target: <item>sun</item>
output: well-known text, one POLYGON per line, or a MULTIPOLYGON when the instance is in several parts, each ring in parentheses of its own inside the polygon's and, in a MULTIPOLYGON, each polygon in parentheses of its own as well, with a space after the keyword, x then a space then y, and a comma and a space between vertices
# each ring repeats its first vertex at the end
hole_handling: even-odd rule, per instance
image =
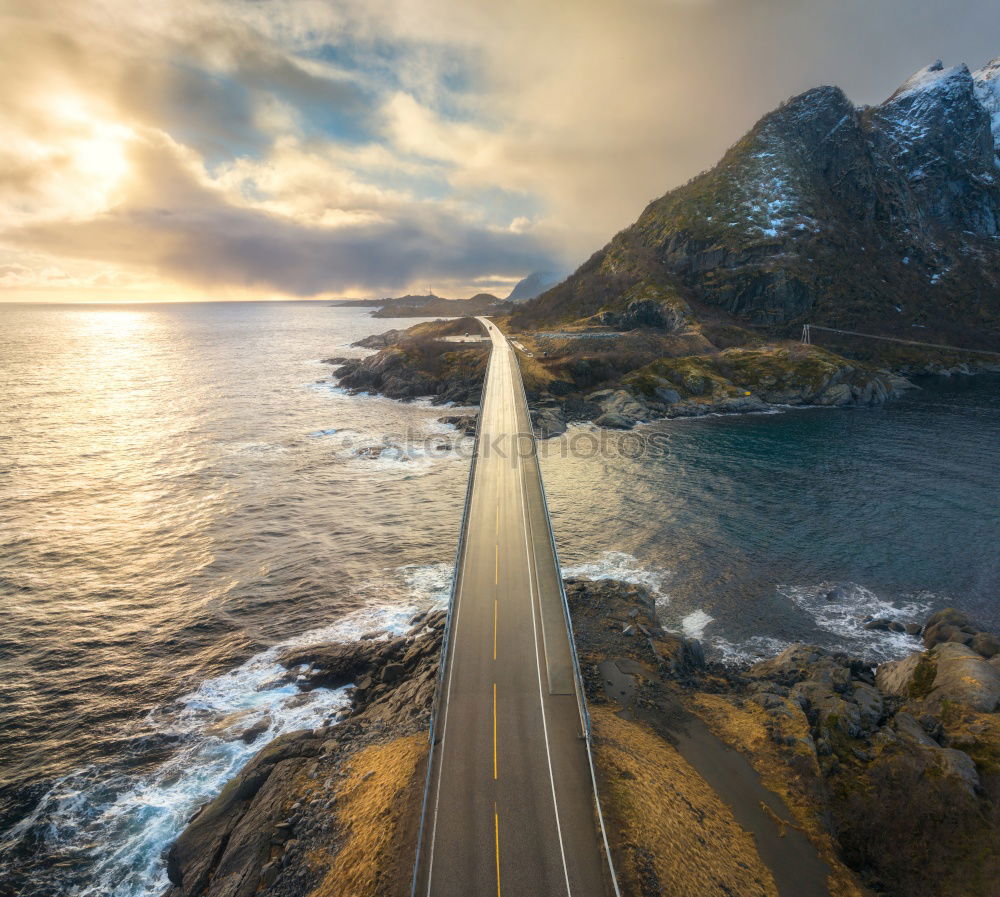
POLYGON ((125 124, 108 118, 94 110, 83 96, 63 93, 51 95, 40 102, 45 109, 50 128, 59 134, 58 151, 53 153, 52 144, 34 146, 34 156, 47 158, 51 163, 47 205, 40 204, 39 211, 51 213, 56 210, 62 217, 85 218, 106 210, 114 201, 116 191, 130 172, 128 149, 136 133, 125 124))

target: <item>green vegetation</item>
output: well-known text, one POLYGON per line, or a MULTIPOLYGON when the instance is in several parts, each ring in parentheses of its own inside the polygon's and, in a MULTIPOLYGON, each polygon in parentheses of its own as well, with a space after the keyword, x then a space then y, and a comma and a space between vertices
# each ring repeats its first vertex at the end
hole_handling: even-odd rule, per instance
POLYGON ((654 397, 657 388, 664 387, 675 389, 685 398, 719 398, 751 394, 775 397, 787 392, 797 393, 807 398, 817 395, 839 377, 876 373, 865 366, 853 365, 842 358, 817 347, 795 343, 786 345, 727 349, 718 354, 658 359, 627 375, 623 383, 645 397, 654 397))
POLYGON ((909 687, 910 697, 919 699, 927 696, 933 688, 937 673, 937 663, 932 653, 929 651, 924 653, 914 671, 909 687))

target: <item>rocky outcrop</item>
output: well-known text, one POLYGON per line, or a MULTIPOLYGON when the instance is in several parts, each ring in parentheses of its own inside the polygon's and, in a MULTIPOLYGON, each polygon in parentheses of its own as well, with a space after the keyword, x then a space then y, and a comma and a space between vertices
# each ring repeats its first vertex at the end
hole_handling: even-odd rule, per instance
POLYGON ((789 345, 747 349, 730 349, 714 355, 659 359, 624 376, 621 386, 584 393, 582 401, 574 395, 556 396, 546 392, 536 395, 532 402, 532 419, 541 438, 562 433, 568 420, 592 420, 595 425, 611 429, 628 429, 640 422, 669 418, 720 414, 761 412, 784 406, 811 405, 825 406, 878 405, 914 387, 907 379, 808 346, 789 345))
POLYGON ((923 631, 923 640, 925 647, 930 648, 942 642, 954 642, 967 645, 984 658, 989 659, 1000 653, 1000 642, 995 635, 980 630, 967 615, 952 608, 947 608, 935 613, 928 621, 923 631))
POLYGON ((478 413, 473 414, 457 415, 448 415, 438 418, 438 422, 448 425, 453 426, 466 436, 476 436, 478 425, 478 413))
MULTIPOLYGON (((225 787, 221 793, 198 812, 169 851, 167 865, 171 886, 165 897, 247 897, 258 894, 270 897, 305 897, 331 877, 352 875, 352 869, 337 869, 337 848, 350 837, 350 824, 336 809, 352 790, 347 787, 352 759, 375 747, 388 750, 415 735, 420 739, 404 744, 409 753, 424 743, 435 686, 444 612, 418 615, 409 634, 398 638, 370 638, 355 643, 306 646, 285 651, 280 658, 289 679, 301 689, 353 685, 350 705, 335 723, 322 729, 287 734, 266 745, 225 787), (330 855, 330 863, 318 863, 316 857, 330 855)), ((399 834, 396 850, 412 853, 415 816, 419 811, 420 777, 413 771, 407 780, 396 783, 400 790, 414 792, 380 823, 399 834)), ((408 882, 409 864, 397 870, 380 855, 361 857, 373 869, 383 866, 380 889, 365 893, 375 895, 402 893, 408 882)))
MULTIPOLYGON (((395 345, 402 340, 405 336, 406 331, 397 329, 391 329, 382 333, 370 335, 355 342, 351 345, 361 348, 382 349, 395 345)), ((344 363, 343 359, 340 363, 344 363)))
POLYGON ((922 699, 928 707, 939 709, 947 703, 957 703, 985 713, 992 713, 1000 709, 1000 671, 970 647, 954 642, 943 642, 920 654, 910 655, 907 659, 881 665, 878 672, 878 685, 884 692, 904 698, 922 699))
MULTIPOLYGON (((772 796, 779 794, 796 827, 806 833, 840 883, 837 893, 875 893, 891 897, 988 897, 1000 870, 1000 857, 995 848, 1000 832, 1000 711, 997 704, 998 665, 989 640, 980 637, 981 654, 964 642, 985 634, 955 610, 940 611, 922 628, 929 648, 875 669, 857 658, 809 645, 792 645, 775 657, 741 670, 706 663, 699 644, 661 630, 652 595, 642 586, 604 581, 568 580, 567 589, 589 699, 595 710, 609 703, 619 718, 637 723, 631 743, 643 746, 650 730, 660 735, 661 762, 675 763, 665 745, 674 745, 720 794, 730 794, 737 812, 741 795, 757 787, 750 780, 734 786, 733 779, 747 776, 739 765, 719 771, 728 755, 716 753, 711 738, 719 738, 745 755, 772 796)), ((670 858, 660 854, 657 839, 644 838, 613 805, 605 811, 630 832, 621 865, 637 877, 636 892, 646 866, 662 876, 671 874, 670 858), (638 854, 647 851, 645 867, 638 854)), ((621 750, 608 753, 598 745, 597 756, 611 774, 623 775, 621 750)), ((610 797, 627 810, 642 802, 611 782, 610 797)), ((612 729, 616 748, 625 740, 622 724, 612 729)), ((689 789, 675 811, 680 813, 696 791, 689 789)), ((754 826, 752 808, 744 808, 743 824, 754 826)), ((672 788, 676 796, 682 773, 677 770, 672 788)))
POLYGON ((646 327, 671 333, 683 332, 694 320, 690 306, 675 293, 663 289, 653 282, 645 281, 628 290, 623 297, 623 308, 619 310, 610 310, 599 313, 594 319, 595 323, 618 330, 628 331, 646 327))
MULTIPOLYGON (((639 345, 621 371, 582 357, 570 364, 563 360, 554 375, 535 358, 519 353, 520 363, 537 366, 524 371, 532 423, 537 437, 545 439, 563 434, 571 422, 588 421, 607 429, 629 429, 639 422, 710 414, 753 413, 790 405, 846 406, 880 404, 915 386, 901 375, 800 343, 732 347, 708 354, 661 357, 656 340, 674 340, 682 332, 681 345, 711 345, 690 321, 690 309, 680 300, 643 283, 613 324, 638 328, 644 333, 657 332, 652 348, 639 345), (585 388, 594 379, 614 382, 598 390, 585 388), (538 369, 547 372, 534 386, 538 369)), ((361 359, 331 358, 337 382, 353 392, 371 392, 398 399, 430 398, 434 403, 479 404, 489 355, 486 346, 457 350, 447 337, 480 326, 472 319, 422 324, 405 331, 392 330, 366 338, 355 344, 379 350, 361 359)))
POLYGON ((407 401, 419 398, 430 398, 434 404, 478 405, 481 400, 483 379, 486 365, 486 354, 484 350, 442 351, 442 347, 436 347, 431 351, 408 351, 412 346, 401 347, 393 345, 365 358, 346 362, 334 370, 334 376, 339 384, 354 393, 376 393, 390 398, 407 401))
MULTIPOLYGON (((741 670, 707 662, 701 644, 663 629, 654 595, 644 585, 579 577, 564 581, 583 678, 594 721, 595 754, 609 832, 627 893, 647 893, 646 884, 689 881, 689 856, 697 855, 704 867, 685 892, 709 895, 737 887, 748 893, 773 894, 773 880, 786 889, 829 881, 837 894, 895 897, 988 897, 1000 871, 995 845, 1000 834, 1000 658, 989 638, 964 615, 949 608, 934 615, 923 628, 926 650, 878 667, 816 646, 793 645, 772 658, 741 670), (688 834, 710 829, 711 845, 688 834)), ((266 746, 192 821, 168 853, 169 897, 300 897, 320 893, 384 897, 404 892, 411 869, 430 708, 433 699, 444 614, 417 616, 407 636, 291 648, 279 657, 289 681, 302 690, 353 685, 350 707, 328 727, 283 736, 266 746)))

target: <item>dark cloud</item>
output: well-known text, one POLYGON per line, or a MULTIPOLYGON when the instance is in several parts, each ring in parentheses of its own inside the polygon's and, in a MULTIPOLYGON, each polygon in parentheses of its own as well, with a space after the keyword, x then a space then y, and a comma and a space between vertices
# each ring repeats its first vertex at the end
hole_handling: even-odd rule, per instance
POLYGON ((131 268, 153 272, 166 279, 204 289, 251 288, 303 296, 350 291, 393 291, 419 279, 471 280, 485 272, 508 276, 546 265, 550 257, 526 236, 482 227, 441 205, 404 205, 382 218, 333 228, 315 226, 260 210, 234 205, 219 192, 200 183, 175 146, 151 136, 134 148, 130 161, 132 188, 127 198, 113 209, 88 220, 35 224, 6 232, 7 244, 78 259, 111 260, 131 268))

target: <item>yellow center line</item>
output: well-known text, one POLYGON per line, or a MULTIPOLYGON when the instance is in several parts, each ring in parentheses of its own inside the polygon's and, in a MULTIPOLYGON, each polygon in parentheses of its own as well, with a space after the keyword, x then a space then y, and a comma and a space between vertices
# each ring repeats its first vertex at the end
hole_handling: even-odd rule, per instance
POLYGON ((496 660, 497 656, 497 633, 498 611, 498 601, 495 597, 494 602, 494 616, 493 639, 493 660, 496 660))
POLYGON ((494 803, 495 831, 496 872, 497 882, 497 897, 500 897, 501 890, 500 887, 500 860, 499 837, 499 829, 498 812, 494 803))
POLYGON ((495 584, 499 585, 499 543, 497 543, 496 548, 496 555, 495 578, 495 584))
POLYGON ((493 683, 493 774, 494 780, 498 780, 497 740, 497 724, 496 701, 496 683, 493 683))

